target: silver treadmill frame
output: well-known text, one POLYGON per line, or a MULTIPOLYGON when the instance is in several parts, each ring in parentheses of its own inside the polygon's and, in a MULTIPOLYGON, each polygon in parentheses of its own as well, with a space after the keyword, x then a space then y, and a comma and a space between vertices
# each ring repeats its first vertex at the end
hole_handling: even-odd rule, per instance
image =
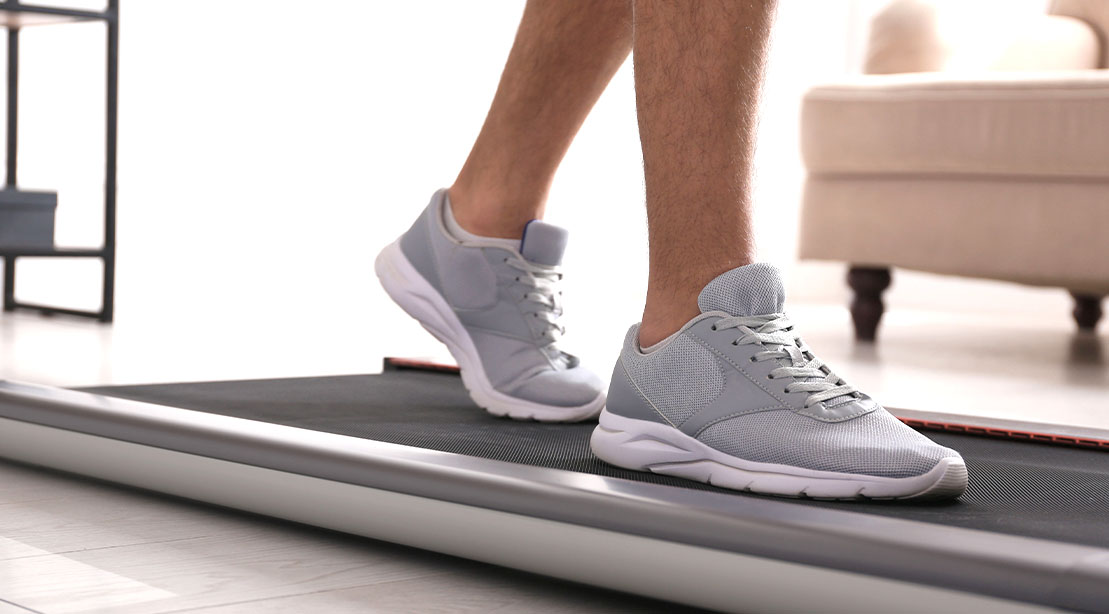
POLYGON ((950 611, 1003 612, 1072 610, 1109 613, 1109 550, 796 504, 770 498, 727 495, 490 460, 56 388, 0 381, 0 457, 323 527, 605 587, 724 611, 950 611))

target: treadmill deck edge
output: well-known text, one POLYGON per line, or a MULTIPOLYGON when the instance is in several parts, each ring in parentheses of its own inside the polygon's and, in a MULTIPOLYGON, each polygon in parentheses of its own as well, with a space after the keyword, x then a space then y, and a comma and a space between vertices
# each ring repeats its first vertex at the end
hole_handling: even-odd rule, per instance
MULTIPOLYGON (((1085 546, 793 504, 789 501, 684 489, 474 457, 81 392, 0 381, 0 418, 16 421, 67 434, 78 433, 109 442, 128 443, 343 484, 528 517, 685 546, 953 589, 1004 599, 1093 612, 1109 612, 1109 550, 1085 546)), ((42 458, 30 461, 69 471, 81 471, 63 460, 42 458)), ((22 460, 10 452, 16 442, 0 438, 0 455, 22 460)), ((148 483, 138 486, 162 490, 148 483)))

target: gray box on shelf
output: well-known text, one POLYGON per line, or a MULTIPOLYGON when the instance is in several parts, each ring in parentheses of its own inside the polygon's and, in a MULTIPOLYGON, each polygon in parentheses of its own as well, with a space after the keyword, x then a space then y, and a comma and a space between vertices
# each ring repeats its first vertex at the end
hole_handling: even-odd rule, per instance
POLYGON ((29 191, 10 188, 0 189, 0 249, 15 248, 47 248, 54 246, 54 230, 57 192, 29 191))

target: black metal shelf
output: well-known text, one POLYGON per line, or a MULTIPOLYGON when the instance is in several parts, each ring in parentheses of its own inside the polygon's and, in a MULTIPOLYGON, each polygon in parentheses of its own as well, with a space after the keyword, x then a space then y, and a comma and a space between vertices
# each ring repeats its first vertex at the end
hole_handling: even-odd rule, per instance
POLYGON ((7 70, 7 98, 6 187, 15 188, 17 181, 19 34, 21 27, 62 23, 102 21, 106 24, 106 81, 104 230, 103 247, 96 248, 0 248, 0 258, 4 259, 3 290, 3 311, 22 309, 38 311, 44 314, 59 314, 96 318, 103 322, 111 322, 114 315, 115 258, 116 250, 116 197, 117 153, 119 0, 108 0, 104 12, 69 8, 24 4, 18 0, 0 0, 0 26, 7 29, 8 47, 7 70), (17 301, 14 295, 17 258, 55 257, 98 258, 103 264, 102 300, 99 311, 85 311, 17 301))

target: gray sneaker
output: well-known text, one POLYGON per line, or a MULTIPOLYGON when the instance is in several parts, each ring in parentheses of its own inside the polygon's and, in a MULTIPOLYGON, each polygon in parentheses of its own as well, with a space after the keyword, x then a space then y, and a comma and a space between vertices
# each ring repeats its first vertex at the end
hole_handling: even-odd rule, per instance
POLYGON ((638 324, 630 329, 612 377, 607 405, 591 438, 592 451, 603 460, 622 467, 683 477, 737 490, 786 496, 837 499, 938 499, 958 497, 966 490, 967 472, 962 456, 909 428, 871 399, 837 377, 810 352, 783 313, 784 291, 777 268, 762 263, 736 268, 717 277, 701 291, 698 301, 702 313, 648 354, 643 354, 638 343, 638 324))
POLYGON ((561 314, 560 266, 568 235, 564 229, 537 220, 528 224, 518 250, 502 243, 458 240, 448 233, 443 216, 448 193, 441 189, 409 230, 379 253, 374 268, 384 289, 394 301, 446 346, 460 366, 462 379, 474 402, 494 415, 543 421, 579 421, 596 417, 606 401, 603 381, 583 366, 576 357, 560 350, 557 343, 565 330, 556 322, 561 314))

